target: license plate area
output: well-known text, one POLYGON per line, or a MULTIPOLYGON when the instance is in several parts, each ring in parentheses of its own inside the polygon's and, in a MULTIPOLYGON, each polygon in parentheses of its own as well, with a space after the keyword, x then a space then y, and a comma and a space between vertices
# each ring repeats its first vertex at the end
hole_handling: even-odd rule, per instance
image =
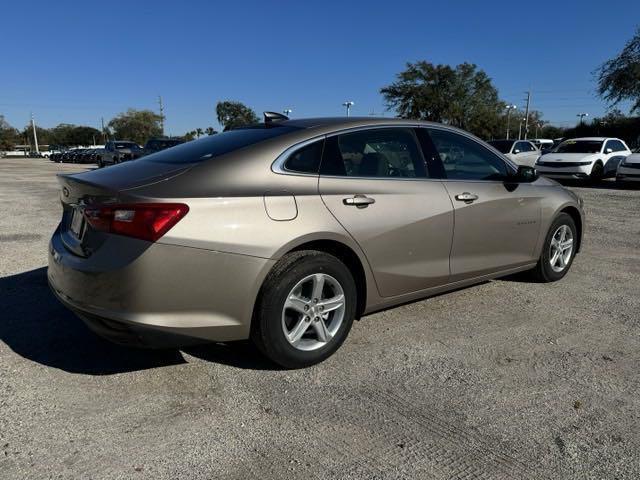
POLYGON ((73 211, 70 224, 70 231, 76 238, 80 239, 83 233, 85 225, 85 220, 83 212, 79 208, 74 208, 73 211))

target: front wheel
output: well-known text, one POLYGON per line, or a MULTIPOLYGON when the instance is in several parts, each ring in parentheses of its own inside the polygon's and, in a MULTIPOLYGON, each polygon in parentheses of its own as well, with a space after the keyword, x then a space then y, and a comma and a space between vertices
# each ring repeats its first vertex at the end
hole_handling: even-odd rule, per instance
POLYGON ((562 279, 568 271, 573 261, 576 251, 578 238, 575 223, 572 217, 565 213, 561 213, 553 222, 547 234, 541 255, 537 265, 532 271, 533 277, 537 280, 543 282, 552 282, 562 279))
POLYGON ((282 258, 265 280, 252 324, 251 339, 261 352, 276 363, 286 368, 300 368, 319 363, 334 353, 345 340, 351 328, 355 316, 357 294, 354 280, 348 268, 337 258, 324 252, 312 251, 301 251, 291 253, 282 258))
POLYGON ((592 168, 592 170, 589 179, 591 183, 597 183, 601 181, 603 179, 604 175, 604 168, 601 162, 596 162, 592 168))

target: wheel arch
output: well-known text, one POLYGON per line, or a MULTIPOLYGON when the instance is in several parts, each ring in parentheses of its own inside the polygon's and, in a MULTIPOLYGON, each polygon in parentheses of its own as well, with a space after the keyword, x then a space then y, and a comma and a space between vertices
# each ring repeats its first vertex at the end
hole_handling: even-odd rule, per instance
MULTIPOLYGON (((281 259, 286 255, 293 252, 305 250, 313 250, 327 253, 336 257, 344 263, 353 275, 356 286, 357 295, 356 318, 358 319, 364 314, 369 296, 367 290, 373 280, 368 278, 368 273, 366 259, 363 259, 352 247, 338 239, 328 238, 300 238, 297 242, 287 245, 286 248, 278 252, 276 258, 281 259)), ((255 300, 254 309, 254 318, 256 312, 255 310, 259 304, 262 293, 262 285, 255 300)), ((275 263, 269 271, 277 267, 275 263)), ((268 271, 264 278, 268 278, 268 271)))
POLYGON ((581 247, 583 230, 583 221, 582 216, 577 208, 573 206, 567 206, 563 208, 557 213, 565 213, 569 215, 573 220, 576 226, 577 232, 577 242, 576 253, 580 251, 581 247))

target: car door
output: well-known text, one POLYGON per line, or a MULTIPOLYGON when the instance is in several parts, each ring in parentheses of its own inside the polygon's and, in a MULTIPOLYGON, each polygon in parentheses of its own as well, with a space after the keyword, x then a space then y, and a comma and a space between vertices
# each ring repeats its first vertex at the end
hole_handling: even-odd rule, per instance
POLYGON ((446 283, 449 278, 449 256, 453 231, 453 208, 446 190, 440 180, 431 180, 413 129, 405 127, 365 128, 327 137, 322 159, 319 189, 322 199, 329 210, 363 250, 373 273, 380 295, 388 297, 421 290, 446 283))
POLYGON ((533 167, 540 156, 540 152, 532 142, 524 142, 527 150, 526 155, 526 159, 524 164, 528 166, 533 167))
POLYGON ((523 165, 526 158, 526 151, 525 142, 521 141, 514 142, 511 152, 513 152, 509 158, 515 163, 519 165, 523 165))
POLYGON ((428 129, 430 140, 436 156, 442 163, 443 182, 454 206, 454 234, 450 259, 451 281, 480 276, 534 262, 534 252, 540 231, 541 202, 545 191, 534 183, 517 183, 507 175, 515 170, 501 158, 471 136, 450 129, 433 127, 428 129))
POLYGON ((619 164, 624 158, 630 154, 627 147, 619 140, 610 139, 606 142, 603 148, 604 160, 603 158, 604 166, 604 174, 607 175, 615 174, 616 171, 619 164))

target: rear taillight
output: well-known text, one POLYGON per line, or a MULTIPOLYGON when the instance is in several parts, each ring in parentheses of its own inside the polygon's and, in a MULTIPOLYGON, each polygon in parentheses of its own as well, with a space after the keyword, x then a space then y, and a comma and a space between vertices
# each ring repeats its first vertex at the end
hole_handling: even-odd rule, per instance
POLYGON ((94 229, 110 233, 127 236, 149 241, 155 242, 165 234, 179 221, 186 215, 189 210, 188 205, 180 204, 156 203, 158 204, 127 204, 92 206, 85 208, 84 213, 86 220, 94 229))

